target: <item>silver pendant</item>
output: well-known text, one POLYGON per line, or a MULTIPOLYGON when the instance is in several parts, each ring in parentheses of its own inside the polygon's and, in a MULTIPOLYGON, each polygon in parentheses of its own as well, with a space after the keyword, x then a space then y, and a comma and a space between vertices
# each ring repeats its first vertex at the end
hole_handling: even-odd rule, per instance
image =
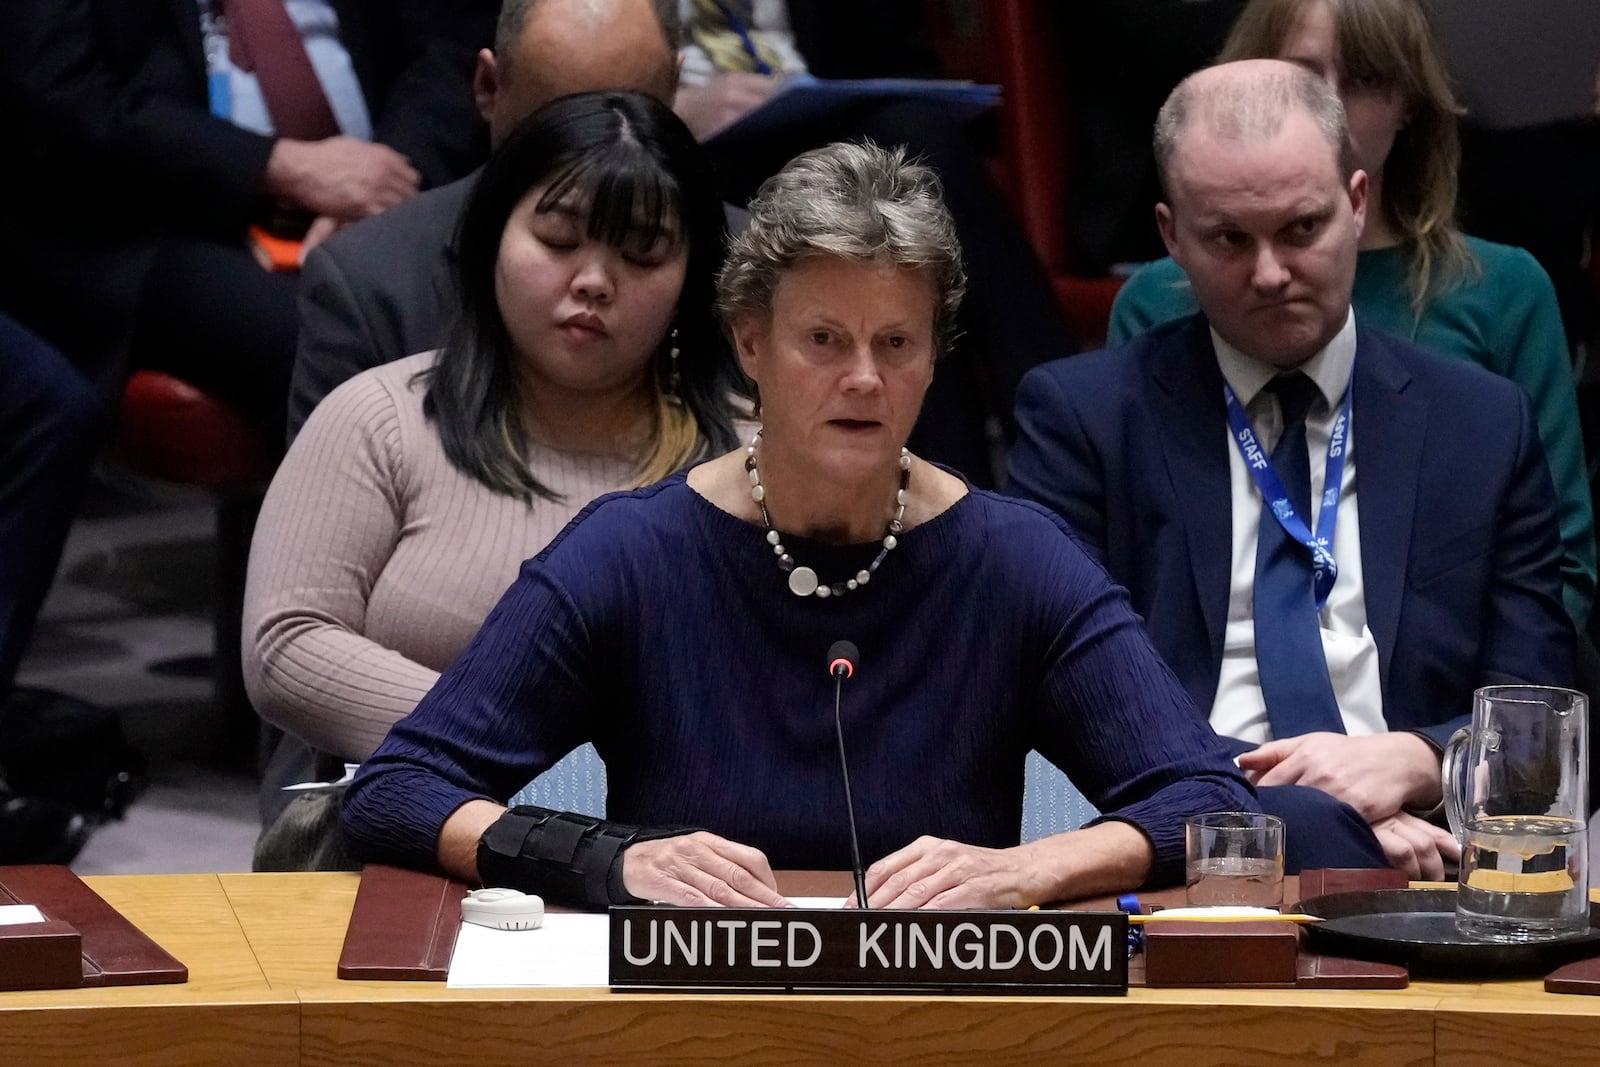
POLYGON ((819 584, 817 573, 810 568, 803 566, 797 566, 789 573, 788 584, 791 591, 798 596, 805 597, 813 595, 819 584))

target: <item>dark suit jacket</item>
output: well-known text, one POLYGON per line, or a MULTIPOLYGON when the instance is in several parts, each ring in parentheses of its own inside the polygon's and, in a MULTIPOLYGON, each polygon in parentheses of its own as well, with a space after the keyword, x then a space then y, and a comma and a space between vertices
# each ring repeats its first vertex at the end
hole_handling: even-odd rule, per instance
MULTIPOLYGON (((0 297, 31 319, 41 303, 59 302, 56 325, 69 327, 86 312, 118 320, 131 316, 156 241, 171 233, 236 244, 260 205, 262 179, 273 141, 210 115, 196 0, 11 0, 0 8, 0 132, 9 156, 0 178, 0 221, 10 241, 8 285, 0 286, 0 297)), ((430 185, 464 175, 481 157, 486 137, 472 102, 470 82, 475 49, 492 41, 495 0, 331 0, 340 18, 340 33, 365 93, 377 138, 407 155, 430 185)))
MULTIPOLYGON (((1568 685, 1572 682, 1574 637, 1561 603, 1560 544, 1551 483, 1526 396, 1513 384, 1473 366, 1436 358, 1406 343, 1358 328, 1352 419, 1359 491, 1361 563, 1367 619, 1378 648, 1385 717, 1392 729, 1415 730, 1439 744, 1470 717, 1472 691, 1481 685, 1516 682, 1568 685)), ((1159 649, 1203 714, 1214 703, 1228 603, 1231 559, 1231 505, 1223 383, 1204 318, 1199 315, 1155 330, 1121 347, 1048 363, 1025 377, 1018 398, 1019 441, 1010 458, 1010 491, 1054 507, 1129 593, 1159 649)))
POLYGON ((1073 151, 1071 185, 1062 198, 1070 214, 1073 265, 1084 274, 1102 273, 1115 263, 1140 262, 1165 256, 1150 205, 1162 199, 1151 143, 1151 130, 1163 101, 1185 76, 1213 62, 1246 0, 1076 0, 1072 3, 1046 5, 1045 22, 1066 78, 1073 130, 1063 132, 1073 151))
POLYGON ((940 63, 924 30, 921 0, 873 0, 872 4, 854 0, 787 0, 786 9, 797 49, 805 59, 809 72, 823 78, 941 77, 940 63))
MULTIPOLYGON (((181 207, 183 216, 238 223, 252 213, 272 141, 210 115, 196 0, 11 0, 0 17, 0 66, 7 67, 8 103, 19 104, 0 122, 41 194, 107 191, 134 208, 181 207), (76 165, 115 166, 114 173, 80 174, 76 165)), ((366 97, 376 138, 408 156, 430 186, 462 176, 482 157, 487 137, 472 101, 471 80, 475 50, 492 41, 495 2, 445 3, 440 0, 330 0, 340 19, 340 33, 366 97)), ((96 200, 77 205, 93 211, 96 200)))
POLYGON ((302 272, 299 300, 300 332, 289 396, 288 435, 291 442, 318 402, 337 386, 365 369, 444 344, 457 301, 454 294, 455 227, 477 179, 476 174, 422 194, 380 216, 364 220, 332 236, 307 257, 302 272))

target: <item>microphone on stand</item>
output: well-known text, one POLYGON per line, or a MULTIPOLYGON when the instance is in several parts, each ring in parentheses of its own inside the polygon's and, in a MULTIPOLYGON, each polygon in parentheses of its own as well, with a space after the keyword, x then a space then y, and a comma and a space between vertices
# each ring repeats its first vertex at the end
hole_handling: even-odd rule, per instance
POLYGON ((860 856, 856 822, 853 809, 840 713, 840 703, 843 680, 853 676, 859 657, 859 651, 851 641, 839 640, 828 649, 829 671, 835 682, 835 725, 850 834, 854 879, 859 908, 864 909, 868 907, 863 867, 860 856))

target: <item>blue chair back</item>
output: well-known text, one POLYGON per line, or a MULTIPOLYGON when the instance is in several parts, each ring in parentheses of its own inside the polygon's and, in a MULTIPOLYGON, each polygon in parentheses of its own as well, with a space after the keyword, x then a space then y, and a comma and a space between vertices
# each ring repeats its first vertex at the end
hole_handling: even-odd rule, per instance
POLYGON ((517 792, 509 802, 510 806, 525 804, 561 811, 570 811, 604 819, 606 812, 606 766, 591 744, 586 743, 568 754, 517 792))
POLYGON ((1035 751, 1031 751, 1026 758, 1025 784, 1021 839, 1024 843, 1044 837, 1078 828, 1099 814, 1063 772, 1035 751))
MULTIPOLYGON (((596 817, 605 817, 606 767, 591 744, 583 744, 521 789, 510 801, 511 805, 530 804, 557 810, 573 811, 596 817)), ((1035 751, 1027 755, 1021 840, 1025 842, 1078 828, 1099 814, 1062 772, 1035 751)))

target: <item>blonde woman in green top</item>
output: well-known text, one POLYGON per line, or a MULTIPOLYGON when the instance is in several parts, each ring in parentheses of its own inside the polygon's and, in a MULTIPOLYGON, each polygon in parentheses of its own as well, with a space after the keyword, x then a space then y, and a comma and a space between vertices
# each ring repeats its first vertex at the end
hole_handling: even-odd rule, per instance
MULTIPOLYGON (((1437 353, 1474 362, 1518 383, 1530 394, 1557 495, 1563 546, 1564 602, 1577 627, 1584 628, 1594 595, 1596 575, 1594 527, 1571 365, 1553 286, 1542 268, 1526 251, 1465 236, 1455 226, 1459 145, 1456 125, 1459 108, 1449 84, 1438 36, 1422 0, 1252 0, 1235 25, 1220 60, 1272 57, 1300 63, 1335 84, 1346 109, 1357 165, 1369 175, 1369 199, 1353 294, 1354 311, 1364 324, 1410 340, 1437 353)), ((1115 302, 1108 334, 1111 345, 1198 310, 1183 273, 1170 258, 1148 264, 1129 279, 1115 302)))

